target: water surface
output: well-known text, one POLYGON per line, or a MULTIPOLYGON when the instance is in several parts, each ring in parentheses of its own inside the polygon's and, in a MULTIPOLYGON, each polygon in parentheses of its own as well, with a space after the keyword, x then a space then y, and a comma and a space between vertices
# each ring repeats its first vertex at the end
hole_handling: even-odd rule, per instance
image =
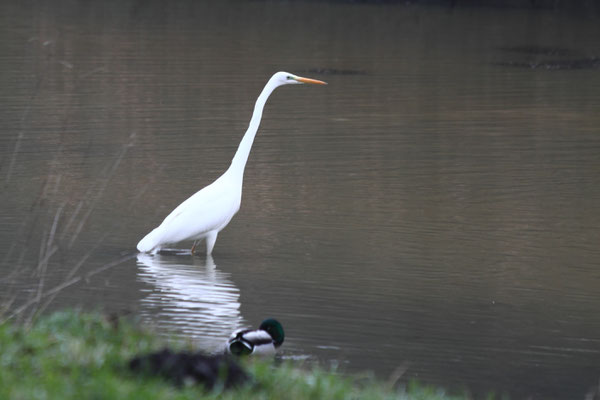
MULTIPOLYGON (((414 379, 479 393, 493 389, 520 398, 582 398, 598 382, 600 349, 600 250, 600 71, 595 67, 554 69, 523 67, 555 60, 588 60, 600 54, 600 25, 597 18, 522 8, 461 8, 297 2, 179 2, 175 4, 114 2, 83 5, 66 1, 43 4, 1 5, 0 170, 0 246, 3 301, 12 313, 28 300, 41 296, 38 309, 49 310, 68 306, 132 312, 163 333, 185 336, 207 350, 216 350, 234 328, 256 324, 269 315, 281 320, 287 332, 282 356, 336 364, 346 371, 374 370, 385 380, 398 368, 407 368, 402 380, 414 379), (278 89, 269 100, 246 170, 241 211, 218 238, 213 257, 135 255, 135 243, 182 201, 225 171, 247 126, 255 99, 270 75, 280 69, 328 81, 328 87, 290 86, 278 89), (539 47, 569 50, 545 53, 539 47)), ((32 307, 18 314, 27 319, 32 307)))

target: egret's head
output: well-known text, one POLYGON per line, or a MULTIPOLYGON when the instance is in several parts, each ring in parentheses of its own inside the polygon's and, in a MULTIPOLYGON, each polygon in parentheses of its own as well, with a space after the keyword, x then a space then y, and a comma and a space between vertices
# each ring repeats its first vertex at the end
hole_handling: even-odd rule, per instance
POLYGON ((284 339, 284 331, 282 325, 275 319, 270 318, 263 321, 260 326, 259 329, 267 332, 272 338, 274 342, 275 347, 279 347, 283 343, 284 339))
POLYGON ((300 84, 304 83, 319 84, 326 84, 326 82, 314 79, 301 77, 287 72, 277 72, 273 77, 279 85, 292 84, 300 84))

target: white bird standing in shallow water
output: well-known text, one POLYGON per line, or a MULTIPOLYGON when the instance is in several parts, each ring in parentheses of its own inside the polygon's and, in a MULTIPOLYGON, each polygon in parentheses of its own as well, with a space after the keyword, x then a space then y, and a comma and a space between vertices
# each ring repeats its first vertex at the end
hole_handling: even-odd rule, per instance
POLYGON ((304 83, 325 84, 325 82, 313 79, 300 77, 286 72, 277 72, 269 80, 256 101, 253 114, 248 128, 242 139, 240 144, 227 171, 211 184, 202 189, 183 202, 168 215, 159 226, 146 235, 137 245, 137 249, 141 252, 157 253, 163 246, 187 240, 195 240, 191 251, 193 255, 198 240, 206 239, 206 253, 211 254, 219 232, 227 225, 240 208, 242 191, 243 175, 246 163, 256 134, 260 123, 264 106, 269 96, 277 87, 288 84, 300 84, 304 83))

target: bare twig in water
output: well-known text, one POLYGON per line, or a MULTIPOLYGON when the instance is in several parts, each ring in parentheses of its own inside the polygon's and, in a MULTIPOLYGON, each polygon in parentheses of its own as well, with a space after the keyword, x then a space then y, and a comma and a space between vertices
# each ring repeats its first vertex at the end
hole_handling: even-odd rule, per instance
POLYGON ((0 315, 5 315, 8 311, 16 299, 16 296, 11 296, 13 297, 3 303, 0 303, 0 315))
MULTIPOLYGON (((78 202, 67 223, 63 226, 68 202, 64 200, 57 209, 47 209, 45 200, 53 196, 54 201, 61 181, 61 175, 56 173, 55 167, 63 149, 63 139, 52 164, 44 182, 39 195, 34 201, 29 212, 23 219, 10 244, 7 253, 2 256, 2 264, 6 266, 11 265, 11 273, 1 277, 2 281, 8 282, 24 272, 33 272, 39 279, 29 299, 15 309, 13 306, 20 301, 18 294, 4 293, 0 303, 0 317, 5 319, 20 316, 34 305, 40 306, 31 313, 30 319, 47 307, 61 290, 104 271, 133 257, 133 255, 123 257, 85 274, 77 275, 81 268, 103 242, 109 233, 105 233, 96 243, 70 270, 61 284, 49 288, 48 271, 51 259, 63 247, 61 243, 68 240, 66 248, 70 249, 76 241, 116 172, 129 147, 133 145, 135 133, 131 133, 127 144, 123 145, 113 162, 104 171, 105 175, 99 183, 90 187, 83 200, 78 202), (32 239, 42 234, 39 246, 39 252, 32 266, 25 265, 28 254, 33 256, 32 239)), ((45 64, 38 75, 28 103, 21 114, 19 130, 14 140, 14 149, 7 159, 6 168, 3 172, 4 186, 9 186, 14 177, 23 142, 27 137, 32 113, 35 109, 35 102, 42 92, 47 66, 56 61, 70 70, 76 67, 67 60, 56 60, 53 53, 49 52, 45 64)), ((101 66, 79 75, 76 80, 75 85, 92 75, 106 70, 106 66, 101 66)), ((69 125, 71 102, 61 109, 64 114, 61 136, 69 125)), ((50 42, 42 44, 46 47, 50 42)))
POLYGON ((585 396, 585 400, 593 400, 600 399, 600 378, 598 384, 596 387, 592 387, 585 396))
POLYGON ((98 192, 94 198, 89 208, 81 219, 75 230, 75 231, 67 247, 67 248, 71 248, 74 243, 79 235, 83 227, 87 221, 89 217, 95 208, 97 203, 103 194, 109 182, 112 178, 122 160, 127 152, 128 148, 133 145, 133 141, 135 137, 135 131, 129 135, 129 143, 123 145, 120 151, 102 183, 98 192))
MULTIPOLYGON (((95 244, 75 265, 64 279, 65 282, 70 282, 81 267, 89 258, 96 250, 108 235, 107 231, 95 244)), ((48 296, 48 297, 44 303, 39 308, 35 310, 34 314, 38 315, 44 312, 44 311, 61 291, 57 291, 48 296)))
MULTIPOLYGON (((75 209, 72 213, 67 223, 63 228, 62 232, 59 238, 60 241, 63 241, 68 232, 75 221, 84 204, 84 200, 80 200, 77 205, 75 209)), ((91 187, 87 192, 85 196, 86 198, 90 196, 88 196, 91 192, 91 187)))
POLYGON ((387 383, 390 388, 393 388, 399 381, 409 368, 409 364, 405 362, 396 368, 394 370, 390 375, 388 379, 387 383))
MULTIPOLYGON (((44 262, 40 262, 41 266, 46 266, 49 258, 52 256, 47 254, 56 252, 57 246, 54 246, 54 239, 59 220, 63 209, 65 204, 63 203, 57 210, 54 217, 53 222, 48 235, 48 240, 43 248, 40 253, 44 262)), ((42 273, 40 271, 40 276, 42 273)))
POLYGON ((15 163, 20 149, 21 143, 24 137, 25 132, 24 125, 31 111, 32 105, 36 97, 38 96, 40 89, 44 77, 43 75, 38 78, 35 86, 34 91, 31 97, 27 106, 23 112, 20 123, 21 126, 16 138, 14 147, 10 162, 9 163, 5 179, 5 186, 10 182, 15 163))
MULTIPOLYGON (((6 294, 2 305, 4 309, 0 314, 0 318, 8 319, 22 316, 30 310, 29 314, 25 319, 25 323, 30 323, 34 317, 44 311, 60 292, 64 289, 82 281, 86 281, 95 275, 105 271, 132 258, 135 254, 130 255, 106 264, 87 273, 77 276, 79 270, 105 240, 111 230, 104 233, 78 262, 73 266, 60 284, 48 289, 47 271, 50 260, 62 246, 60 244, 64 239, 69 239, 66 249, 72 247, 115 174, 128 149, 132 146, 136 134, 132 132, 127 143, 122 146, 115 158, 105 169, 101 184, 90 187, 86 194, 87 199, 93 196, 92 202, 80 201, 64 227, 59 230, 67 201, 63 202, 53 213, 52 219, 49 219, 42 235, 37 264, 33 270, 39 280, 35 291, 30 298, 11 312, 9 312, 18 297, 16 295, 7 302, 8 296, 6 294)), ((51 197, 56 198, 62 176, 49 174, 44 183, 39 196, 32 205, 29 220, 22 224, 21 232, 17 234, 10 251, 11 254, 21 241, 23 248, 20 258, 21 262, 29 248, 28 244, 40 218, 41 212, 44 204, 48 204, 45 199, 51 197)), ((12 257, 9 253, 4 259, 4 263, 13 262, 12 257)), ((23 268, 15 268, 15 275, 18 271, 23 272, 23 268)), ((136 204, 133 200, 130 208, 136 204)))
MULTIPOLYGON (((2 261, 3 265, 11 264, 21 267, 26 253, 29 249, 28 245, 32 238, 42 216, 43 207, 47 202, 49 196, 50 188, 53 184, 52 196, 56 196, 61 180, 62 176, 49 173, 46 177, 41 187, 38 195, 31 204, 29 212, 23 219, 19 227, 13 236, 13 239, 2 261), (17 248, 19 243, 22 245, 21 252, 16 262, 10 262, 13 254, 17 248)), ((43 258, 44 238, 40 244, 40 252, 38 255, 38 265, 43 258)), ((13 274, 19 272, 19 268, 13 268, 13 274)), ((45 232, 42 237, 47 237, 45 232)), ((48 211, 46 215, 50 214, 48 211)))
POLYGON ((36 296, 37 301, 40 301, 45 283, 46 279, 46 273, 49 260, 52 256, 58 249, 58 246, 53 244, 56 231, 58 224, 64 205, 63 203, 57 210, 54 217, 53 223, 51 227, 48 235, 48 239, 44 247, 40 251, 40 256, 42 257, 37 267, 37 271, 39 278, 38 288, 36 296))
POLYGON ((81 281, 86 281, 98 274, 123 263, 124 262, 136 257, 137 253, 131 253, 114 261, 107 263, 100 267, 86 274, 74 277, 52 288, 21 305, 5 318, 3 318, 0 322, 2 322, 16 317, 25 311, 30 307, 38 303, 43 299, 47 298, 81 281))

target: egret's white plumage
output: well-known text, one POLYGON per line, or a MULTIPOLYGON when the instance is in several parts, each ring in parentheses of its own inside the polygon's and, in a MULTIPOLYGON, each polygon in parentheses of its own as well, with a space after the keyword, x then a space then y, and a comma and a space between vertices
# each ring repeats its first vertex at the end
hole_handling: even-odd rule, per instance
POLYGON ((260 123, 264 106, 269 96, 277 87, 287 84, 312 83, 319 84, 326 84, 321 81, 297 76, 286 72, 278 72, 272 76, 257 99, 252 117, 248 128, 227 171, 214 182, 197 192, 174 209, 163 221, 160 225, 149 233, 138 243, 137 248, 140 252, 150 252, 155 253, 166 245, 188 240, 196 240, 206 239, 206 254, 211 254, 219 232, 227 225, 240 208, 241 200, 244 169, 256 134, 260 123))

